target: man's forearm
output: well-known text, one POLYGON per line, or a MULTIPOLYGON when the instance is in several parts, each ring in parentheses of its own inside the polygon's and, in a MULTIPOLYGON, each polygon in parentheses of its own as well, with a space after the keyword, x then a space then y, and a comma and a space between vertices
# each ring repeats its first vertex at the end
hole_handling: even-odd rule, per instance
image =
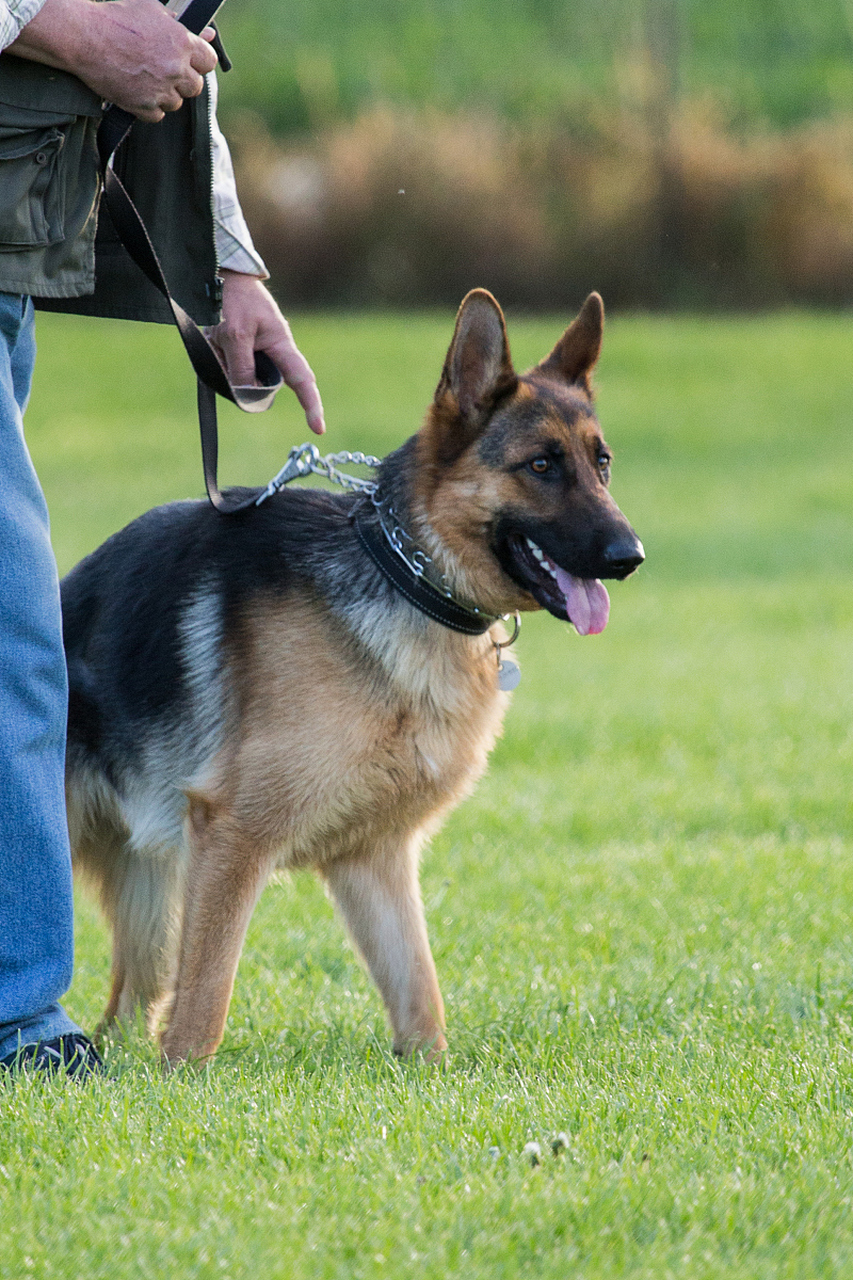
POLYGON ((10 52, 18 56, 64 70, 74 72, 87 61, 80 55, 91 36, 89 26, 94 4, 89 0, 42 0, 36 11, 23 27, 17 38, 9 47, 10 52))

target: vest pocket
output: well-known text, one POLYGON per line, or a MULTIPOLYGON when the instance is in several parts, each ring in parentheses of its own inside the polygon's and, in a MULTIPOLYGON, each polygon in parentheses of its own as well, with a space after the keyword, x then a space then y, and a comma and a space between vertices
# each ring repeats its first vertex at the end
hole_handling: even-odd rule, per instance
POLYGON ((65 235, 65 172, 60 160, 65 141, 65 130, 57 124, 32 128, 0 126, 0 252, 47 246, 63 241, 65 235))

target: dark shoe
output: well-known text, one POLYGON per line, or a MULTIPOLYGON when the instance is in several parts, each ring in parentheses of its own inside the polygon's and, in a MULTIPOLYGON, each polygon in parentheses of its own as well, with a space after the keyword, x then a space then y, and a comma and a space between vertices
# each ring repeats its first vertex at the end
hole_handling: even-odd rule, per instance
POLYGON ((4 1068, 9 1072, 39 1072, 51 1075, 65 1074, 77 1080, 83 1080, 91 1076, 104 1074, 104 1065, 90 1040, 81 1033, 75 1033, 52 1040, 23 1045, 19 1049, 0 1060, 0 1068, 4 1068))

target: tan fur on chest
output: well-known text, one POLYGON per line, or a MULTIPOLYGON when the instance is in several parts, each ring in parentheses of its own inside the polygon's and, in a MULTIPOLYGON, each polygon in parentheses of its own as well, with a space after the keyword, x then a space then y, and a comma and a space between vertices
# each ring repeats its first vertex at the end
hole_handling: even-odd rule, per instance
POLYGON ((192 794, 221 811, 225 809, 261 849, 275 849, 281 866, 322 864, 390 834, 427 833, 481 776, 508 700, 497 690, 495 649, 488 636, 472 640, 450 633, 416 639, 390 633, 385 647, 366 661, 364 652, 315 599, 303 598, 258 606, 245 624, 233 664, 238 673, 233 724, 210 778, 194 785, 192 794))

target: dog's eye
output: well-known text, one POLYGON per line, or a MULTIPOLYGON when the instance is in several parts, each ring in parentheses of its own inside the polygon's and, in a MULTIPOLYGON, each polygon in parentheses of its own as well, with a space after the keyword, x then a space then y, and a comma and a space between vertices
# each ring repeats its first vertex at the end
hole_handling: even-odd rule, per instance
POLYGON ((601 474, 606 478, 609 473, 611 461, 612 461, 611 455, 605 451, 601 451, 598 455, 598 464, 601 474))
POLYGON ((550 471, 552 465, 549 459, 545 457, 539 457, 532 460, 529 464, 531 470, 537 475, 543 475, 550 471))

